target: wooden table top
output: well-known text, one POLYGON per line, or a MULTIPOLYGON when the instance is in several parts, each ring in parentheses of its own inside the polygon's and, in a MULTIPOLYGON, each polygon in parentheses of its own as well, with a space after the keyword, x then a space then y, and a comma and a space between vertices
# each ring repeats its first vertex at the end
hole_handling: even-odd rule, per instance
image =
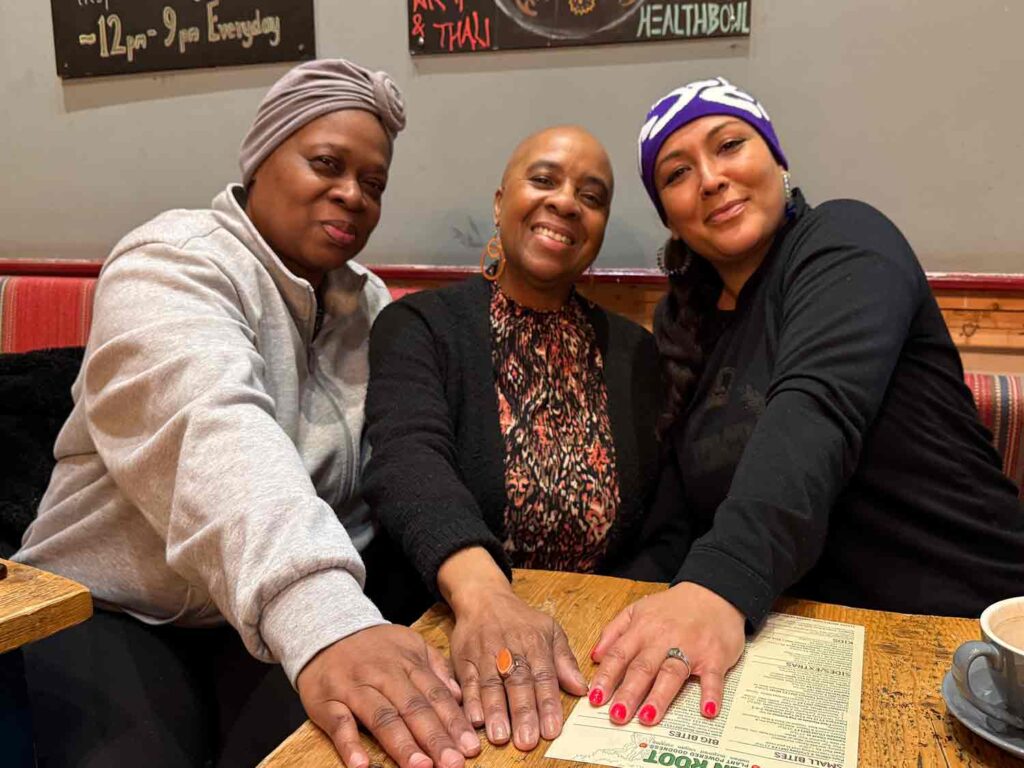
MULTIPOLYGON (((962 642, 979 637, 978 622, 973 620, 878 612, 785 598, 774 606, 777 612, 863 625, 866 629, 858 765, 868 768, 883 766, 941 766, 947 768, 1019 768, 1022 762, 970 732, 948 713, 940 692, 941 680, 950 666, 953 653, 962 642)), ((526 602, 559 618, 585 675, 589 680, 597 669, 587 656, 604 625, 622 608, 640 597, 663 590, 666 586, 605 577, 538 571, 515 571, 514 589, 526 602)), ((337 768, 343 765, 328 738, 308 720, 260 764, 262 768, 337 768)), ((479 757, 467 760, 467 765, 482 768, 542 765, 548 742, 542 740, 536 750, 523 754, 510 745, 494 748, 481 736, 484 747, 479 757)), ((431 642, 447 651, 447 637, 453 624, 447 606, 436 605, 412 626, 431 642)), ((394 766, 369 736, 364 736, 373 765, 394 766)), ((577 699, 563 694, 563 710, 567 717, 577 699)))
POLYGON ((4 560, 0 561, 7 569, 7 576, 0 581, 0 654, 43 638, 88 619, 92 614, 92 599, 87 588, 69 579, 25 565, 4 560))

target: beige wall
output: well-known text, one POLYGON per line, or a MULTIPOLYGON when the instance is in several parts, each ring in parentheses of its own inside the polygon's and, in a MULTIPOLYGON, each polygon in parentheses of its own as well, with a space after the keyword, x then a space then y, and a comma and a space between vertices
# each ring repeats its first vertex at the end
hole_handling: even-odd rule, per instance
MULTIPOLYGON (((323 56, 343 55, 391 72, 406 90, 411 122, 399 141, 383 222, 366 251, 367 262, 471 263, 490 227, 490 198, 505 157, 519 136, 546 124, 573 120, 589 127, 609 146, 620 181, 601 266, 650 266, 662 231, 634 173, 634 134, 647 107, 662 93, 690 79, 720 73, 756 93, 772 115, 798 181, 811 201, 853 196, 874 203, 898 223, 930 270, 1024 272, 1024 107, 1019 80, 1024 72, 1024 2, 1013 0, 753 0, 753 37, 744 41, 708 41, 411 59, 407 52, 405 0, 317 0, 318 51, 323 56)), ((0 38, 0 256, 102 257, 125 231, 166 207, 205 205, 220 188, 237 177, 235 152, 261 94, 287 67, 263 66, 61 82, 55 75, 50 6, 45 0, 2 0, 0 38)))

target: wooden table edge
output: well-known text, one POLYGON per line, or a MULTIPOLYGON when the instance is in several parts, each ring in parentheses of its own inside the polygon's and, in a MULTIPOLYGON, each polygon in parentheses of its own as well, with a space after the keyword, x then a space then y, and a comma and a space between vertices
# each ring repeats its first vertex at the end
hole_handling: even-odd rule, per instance
POLYGON ((4 653, 53 635, 60 631, 84 622, 93 615, 93 603, 90 591, 84 586, 68 578, 8 560, 2 560, 8 569, 8 575, 0 584, 0 589, 11 583, 27 583, 20 580, 28 575, 31 584, 37 579, 44 579, 50 585, 61 588, 36 604, 28 604, 0 617, 0 653, 4 653), (52 620, 55 615, 59 615, 59 621, 52 620))

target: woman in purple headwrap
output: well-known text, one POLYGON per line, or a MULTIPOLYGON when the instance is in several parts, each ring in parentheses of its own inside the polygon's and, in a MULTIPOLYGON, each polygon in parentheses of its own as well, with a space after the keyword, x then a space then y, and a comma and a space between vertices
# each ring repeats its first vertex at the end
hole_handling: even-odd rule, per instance
POLYGON ((355 722, 365 723, 403 768, 458 767, 480 744, 455 698, 459 693, 444 660, 411 629, 389 625, 362 589, 366 573, 361 557, 374 533, 358 494, 369 327, 390 296, 382 282, 353 261, 379 222, 395 136, 405 123, 402 98, 389 77, 344 60, 319 60, 293 68, 266 95, 241 150, 241 184, 228 185, 207 210, 167 211, 126 236, 107 259, 97 285, 93 322, 80 376, 73 387, 74 409, 55 446, 57 464, 36 520, 28 530, 16 559, 74 578, 89 587, 100 610, 89 622, 28 648, 25 655, 41 765, 254 765, 304 719, 293 684, 309 716, 329 734, 349 768, 368 765, 355 722))
POLYGON ((787 161, 764 106, 722 78, 689 83, 655 103, 639 135, 641 180, 670 232, 663 263, 671 288, 655 312, 655 332, 669 388, 660 430, 671 457, 653 514, 672 521, 653 538, 673 587, 626 608, 605 630, 593 653, 602 666, 589 687, 592 704, 609 703, 612 722, 658 723, 688 676, 700 677, 702 714, 713 718, 722 708, 723 676, 741 656, 746 632, 756 631, 783 590, 816 600, 901 612, 974 616, 995 600, 1018 594, 1024 581, 1024 512, 964 384, 961 363, 921 266, 898 229, 875 208, 847 199, 810 206, 790 180, 787 161))

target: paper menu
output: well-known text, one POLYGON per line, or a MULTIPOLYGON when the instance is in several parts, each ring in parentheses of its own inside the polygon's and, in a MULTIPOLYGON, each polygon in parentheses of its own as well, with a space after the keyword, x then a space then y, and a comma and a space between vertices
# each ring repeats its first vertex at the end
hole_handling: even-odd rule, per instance
POLYGON ((657 727, 645 727, 635 720, 624 726, 613 726, 608 717, 608 705, 595 709, 582 698, 569 716, 561 736, 552 743, 544 756, 625 768, 658 765, 680 768, 777 768, 797 766, 820 768, 854 768, 857 764, 865 628, 855 625, 772 613, 759 633, 747 645, 742 659, 726 676, 722 712, 712 721, 699 715, 699 685, 689 682, 657 727))

